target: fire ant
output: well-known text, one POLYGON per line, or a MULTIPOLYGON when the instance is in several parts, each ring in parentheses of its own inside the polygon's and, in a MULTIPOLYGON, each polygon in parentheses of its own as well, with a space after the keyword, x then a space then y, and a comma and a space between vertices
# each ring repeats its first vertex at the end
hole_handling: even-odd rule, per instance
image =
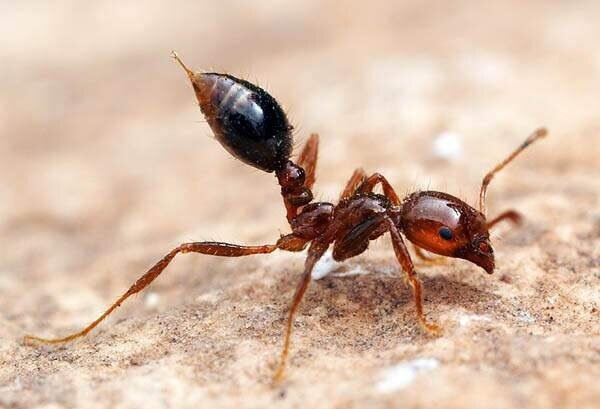
POLYGON ((441 327, 427 321, 423 312, 421 284, 402 236, 414 244, 418 257, 424 257, 420 248, 442 256, 465 259, 479 266, 489 274, 493 273, 495 265, 494 255, 489 232, 490 228, 505 219, 517 223, 520 219, 519 213, 510 209, 488 222, 485 209, 486 190, 493 177, 527 147, 548 133, 544 128, 536 130, 513 152, 486 175, 481 186, 478 210, 450 194, 433 191, 417 191, 401 200, 384 176, 378 173, 368 176, 361 167, 355 171, 347 183, 337 204, 312 201, 319 141, 318 134, 311 135, 296 163, 290 160, 292 149, 292 128, 283 110, 274 98, 258 86, 230 75, 210 72, 193 73, 173 51, 172 56, 183 68, 190 80, 201 110, 216 138, 230 154, 249 165, 269 173, 274 173, 280 186, 291 233, 281 236, 276 243, 258 246, 245 246, 220 242, 197 242, 181 244, 167 254, 134 283, 127 291, 98 318, 81 331, 59 339, 46 339, 27 335, 24 341, 51 344, 65 343, 86 335, 128 298, 144 289, 159 276, 177 254, 195 252, 214 256, 235 257, 270 253, 278 249, 295 253, 309 247, 303 273, 294 294, 286 322, 284 343, 274 380, 281 380, 288 355, 295 314, 311 280, 312 269, 329 247, 333 245, 333 259, 342 261, 363 253, 369 247, 369 242, 389 232, 396 257, 406 275, 405 279, 413 289, 417 320, 426 332, 439 335, 441 327), (376 185, 381 185, 383 194, 373 193, 376 185))

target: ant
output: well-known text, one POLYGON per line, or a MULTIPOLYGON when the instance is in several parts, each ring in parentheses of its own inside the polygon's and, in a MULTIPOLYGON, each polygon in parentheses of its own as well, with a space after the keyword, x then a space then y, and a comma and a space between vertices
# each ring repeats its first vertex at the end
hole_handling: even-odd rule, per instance
POLYGON ((513 210, 506 211, 489 221, 486 217, 485 204, 487 187, 495 175, 532 143, 548 134, 544 128, 537 129, 513 152, 486 175, 481 186, 478 210, 450 194, 434 191, 417 191, 401 200, 385 177, 378 173, 368 176, 361 167, 355 171, 347 183, 337 204, 312 201, 319 140, 318 134, 311 134, 296 163, 290 160, 292 149, 292 127, 281 107, 273 97, 258 86, 230 75, 211 72, 193 73, 175 53, 171 55, 185 71, 190 80, 201 110, 216 138, 230 154, 249 165, 269 173, 274 173, 280 186, 291 233, 281 236, 274 245, 247 246, 218 242, 195 242, 182 244, 172 250, 145 273, 113 304, 103 314, 81 331, 59 339, 47 339, 26 335, 25 343, 59 344, 74 340, 87 334, 132 295, 140 292, 158 277, 178 253, 200 253, 214 256, 233 257, 272 253, 277 249, 297 253, 308 247, 304 270, 293 297, 286 321, 284 344, 274 378, 275 382, 282 379, 288 354, 295 315, 310 282, 313 268, 329 247, 333 246, 333 259, 342 261, 363 253, 369 247, 369 242, 389 232, 396 257, 406 275, 405 280, 412 287, 418 323, 429 334, 441 334, 441 327, 426 320, 422 304, 422 287, 402 235, 414 245, 419 258, 425 258, 421 249, 443 256, 466 259, 492 275, 495 267, 494 253, 490 240, 489 230, 500 221, 507 220, 517 223, 521 220, 520 214, 513 210), (374 193, 374 187, 381 185, 383 194, 374 193))

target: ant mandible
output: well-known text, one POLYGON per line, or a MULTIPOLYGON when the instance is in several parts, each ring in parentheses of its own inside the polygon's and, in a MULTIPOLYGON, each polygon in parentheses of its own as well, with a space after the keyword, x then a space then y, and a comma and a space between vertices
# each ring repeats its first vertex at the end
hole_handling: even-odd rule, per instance
POLYGON ((245 246, 220 242, 196 242, 182 244, 171 251, 143 275, 113 304, 98 318, 81 331, 60 339, 47 339, 27 335, 24 341, 51 344, 65 343, 86 335, 129 297, 141 291, 157 278, 178 253, 200 253, 214 256, 235 257, 270 253, 278 249, 293 252, 303 251, 308 245, 308 252, 302 276, 295 291, 286 322, 284 343, 274 380, 281 380, 287 359, 295 314, 311 280, 313 267, 331 245, 334 260, 342 261, 363 253, 369 247, 369 242, 389 232, 396 257, 413 291, 418 321, 427 333, 438 334, 441 330, 439 326, 426 320, 423 312, 421 284, 401 233, 415 245, 418 257, 423 257, 420 248, 442 256, 466 259, 483 268, 487 273, 492 274, 495 266, 494 255, 489 232, 490 228, 505 219, 517 223, 520 219, 520 214, 511 209, 488 221, 485 210, 486 189, 493 177, 534 141, 545 136, 548 132, 542 128, 535 131, 512 153, 485 176, 481 185, 478 210, 450 194, 434 191, 417 191, 401 200, 384 176, 377 172, 368 177, 361 167, 353 173, 336 204, 325 202, 312 202, 319 140, 318 135, 312 134, 296 162, 290 160, 292 149, 292 129, 283 110, 274 98, 258 86, 230 75, 209 72, 193 73, 173 51, 171 56, 183 67, 191 82, 201 110, 216 138, 230 154, 247 164, 269 173, 274 172, 280 186, 291 233, 280 237, 275 244, 256 246, 245 246), (378 184, 382 186, 383 194, 373 193, 378 184))

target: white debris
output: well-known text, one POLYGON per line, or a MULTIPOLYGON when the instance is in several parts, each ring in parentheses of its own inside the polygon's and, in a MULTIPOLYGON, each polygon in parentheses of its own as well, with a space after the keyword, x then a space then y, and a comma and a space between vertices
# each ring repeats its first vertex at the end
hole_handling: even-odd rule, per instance
POLYGON ((381 374, 381 378, 376 385, 376 389, 380 392, 385 393, 393 392, 404 388, 414 381, 414 380, 418 374, 434 369, 439 366, 439 361, 434 358, 421 358, 410 361, 404 362, 386 369, 381 374))
POLYGON ((331 273, 339 268, 343 263, 338 262, 333 259, 332 252, 331 250, 328 250, 321 258, 314 267, 312 273, 312 279, 317 280, 324 278, 330 274, 334 277, 344 277, 369 274, 369 272, 358 265, 344 271, 332 274, 331 273))
POLYGON ((369 271, 368 271, 357 265, 352 268, 342 272, 332 274, 332 276, 337 277, 345 277, 352 276, 369 274, 369 271))
POLYGON ((444 131, 437 136, 433 142, 432 150, 433 156, 450 161, 457 159, 461 156, 463 151, 462 138, 458 134, 448 131, 444 131))
POLYGON ((334 260, 332 254, 331 250, 328 250, 315 265, 312 272, 312 279, 317 280, 321 279, 325 277, 339 266, 340 263, 334 260))
POLYGON ((476 321, 483 322, 491 322, 491 318, 487 316, 472 314, 461 314, 458 319, 459 324, 462 328, 463 327, 469 326, 472 322, 476 321))
POLYGON ((145 299, 145 306, 148 308, 153 308, 157 306, 159 302, 160 296, 155 292, 150 292, 146 294, 145 299))
POLYGON ((481 85, 486 86, 497 86, 504 83, 509 79, 514 78, 515 70, 509 60, 499 55, 482 52, 471 52, 461 56, 457 60, 459 72, 463 73, 468 80, 475 86, 481 85))
POLYGON ((23 389, 23 386, 19 377, 17 377, 13 383, 8 385, 2 386, 0 388, 0 392, 8 392, 19 391, 23 389))
POLYGON ((535 318, 528 312, 526 311, 519 311, 517 315, 517 319, 522 322, 531 324, 535 322, 535 318))

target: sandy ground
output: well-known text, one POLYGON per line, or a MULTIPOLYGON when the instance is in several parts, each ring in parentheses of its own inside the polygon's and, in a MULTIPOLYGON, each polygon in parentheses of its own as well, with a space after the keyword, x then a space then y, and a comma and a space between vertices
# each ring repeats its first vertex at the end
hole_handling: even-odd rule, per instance
POLYGON ((0 243, 0 408, 130 408, 291 407, 600 408, 600 115, 599 2, 513 1, 484 6, 469 2, 399 2, 253 1, 125 4, 106 1, 6 2, 0 3, 0 243), (212 138, 197 109, 186 78, 168 56, 174 47, 192 67, 230 72, 266 86, 289 111, 299 145, 311 131, 322 135, 316 197, 333 201, 356 166, 385 174, 400 193, 427 188, 448 191, 474 204, 482 175, 537 126, 547 125, 552 136, 535 146, 494 181, 488 198, 491 215, 513 206, 526 215, 523 227, 500 226, 494 239, 498 269, 492 277, 467 262, 452 259, 440 266, 418 266, 425 286, 426 315, 446 329, 439 339, 424 335, 416 323, 410 291, 404 286, 389 243, 385 239, 312 284, 298 316, 287 380, 275 390, 268 384, 281 347, 283 320, 302 267, 303 254, 279 253, 236 260, 183 255, 147 291, 129 301, 90 336, 67 346, 32 348, 21 344, 24 333, 57 337, 79 329, 93 319, 157 259, 182 241, 213 239, 249 244, 269 243, 288 230, 274 178, 231 159, 212 138))

